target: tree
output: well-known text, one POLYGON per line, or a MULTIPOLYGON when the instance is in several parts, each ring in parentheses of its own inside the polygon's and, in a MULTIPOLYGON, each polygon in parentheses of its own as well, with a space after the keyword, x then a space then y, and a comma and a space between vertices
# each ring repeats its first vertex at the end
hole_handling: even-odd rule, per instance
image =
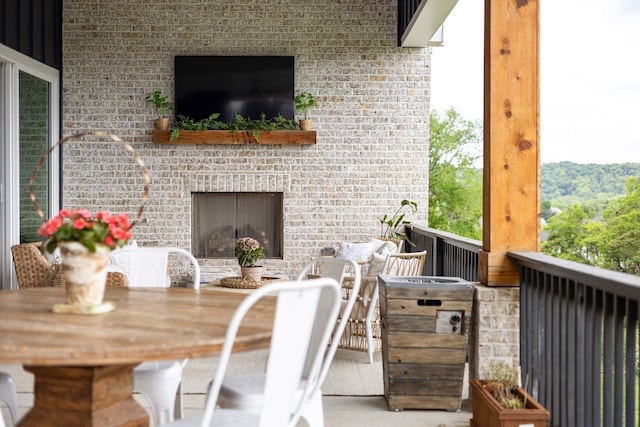
POLYGON ((481 146, 481 126, 479 122, 473 122, 465 119, 454 109, 449 109, 443 115, 434 110, 430 117, 430 156, 429 167, 430 175, 429 198, 429 226, 438 230, 447 231, 469 238, 481 239, 482 193, 482 172, 475 167, 475 162, 480 158, 481 146))
POLYGON ((612 201, 603 212, 603 217, 607 225, 606 229, 601 239, 603 258, 601 267, 605 268, 640 275, 640 231, 638 227, 640 220, 640 176, 635 178, 629 178, 626 183, 626 195, 612 201))
MULTIPOLYGON (((548 232, 548 236, 542 244, 542 252, 558 258, 589 264, 594 264, 595 255, 586 248, 583 237, 586 235, 593 235, 592 219, 594 216, 594 211, 590 208, 578 205, 574 205, 549 219, 545 228, 548 232)), ((591 243, 590 247, 595 246, 591 243)))
POLYGON ((627 194, 609 201, 599 214, 599 210, 588 204, 574 205, 549 219, 545 229, 548 233, 548 237, 542 244, 543 253, 564 259, 585 263, 611 270, 640 275, 640 231, 637 226, 640 221, 640 176, 626 180, 626 187, 627 194))

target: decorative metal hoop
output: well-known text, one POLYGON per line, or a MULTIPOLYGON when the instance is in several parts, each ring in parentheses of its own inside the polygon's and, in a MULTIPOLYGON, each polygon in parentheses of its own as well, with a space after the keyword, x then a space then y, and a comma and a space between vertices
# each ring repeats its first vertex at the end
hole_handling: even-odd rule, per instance
POLYGON ((62 139, 48 149, 38 162, 29 180, 29 196, 34 205, 37 215, 44 219, 45 215, 39 204, 37 202, 33 184, 40 169, 48 157, 56 148, 73 139, 78 139, 89 136, 102 137, 108 138, 122 145, 124 149, 132 153, 136 162, 142 169, 143 176, 145 183, 142 198, 142 203, 139 208, 134 221, 132 221, 131 228, 141 219, 145 204, 148 200, 150 179, 148 171, 142 159, 130 144, 123 141, 119 136, 102 131, 91 131, 93 132, 80 133, 68 136, 62 139))

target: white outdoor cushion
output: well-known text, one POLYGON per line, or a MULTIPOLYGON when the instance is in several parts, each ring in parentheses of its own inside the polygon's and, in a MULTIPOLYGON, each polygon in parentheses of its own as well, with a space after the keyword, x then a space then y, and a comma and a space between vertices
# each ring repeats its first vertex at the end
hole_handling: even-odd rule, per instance
POLYGON ((388 240, 378 240, 378 239, 375 241, 379 242, 379 246, 375 251, 376 253, 385 255, 388 254, 397 253, 398 251, 398 246, 395 242, 388 240))
POLYGON ((358 262, 364 262, 368 261, 373 253, 380 245, 379 241, 373 240, 374 241, 363 243, 356 243, 342 242, 337 253, 336 258, 350 260, 358 262))
POLYGON ((389 253, 385 252, 384 254, 377 253, 373 253, 370 261, 369 262, 368 269, 366 273, 367 276, 377 276, 383 273, 383 268, 386 260, 389 253))

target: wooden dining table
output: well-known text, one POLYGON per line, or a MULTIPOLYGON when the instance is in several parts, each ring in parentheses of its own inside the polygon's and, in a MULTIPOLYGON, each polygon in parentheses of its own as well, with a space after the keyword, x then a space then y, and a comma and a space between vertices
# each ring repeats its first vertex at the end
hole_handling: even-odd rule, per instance
MULTIPOLYGON (((19 426, 60 427, 91 426, 149 426, 149 414, 133 399, 133 368, 143 361, 206 357, 218 354, 223 346, 227 326, 235 310, 246 295, 212 290, 197 290, 181 288, 149 288, 143 289, 107 288, 104 299, 115 304, 115 311, 93 315, 52 313, 52 306, 65 302, 64 288, 32 288, 0 292, 0 363, 22 364, 25 370, 34 374, 34 405, 20 421, 19 426)), ((260 300, 246 316, 234 342, 234 351, 244 351, 269 347, 276 299, 260 300)))

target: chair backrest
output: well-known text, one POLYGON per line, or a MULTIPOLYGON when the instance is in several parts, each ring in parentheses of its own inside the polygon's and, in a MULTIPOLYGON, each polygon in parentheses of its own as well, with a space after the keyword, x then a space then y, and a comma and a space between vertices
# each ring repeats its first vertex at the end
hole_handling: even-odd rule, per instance
POLYGON ((25 243, 11 246, 12 257, 14 265, 18 287, 22 289, 26 288, 46 286, 52 265, 41 253, 39 247, 40 243, 25 243))
MULTIPOLYGON (((339 319, 332 335, 329 347, 325 351, 323 364, 316 381, 316 390, 321 387, 328 373, 339 344, 340 340, 348 322, 352 310, 358 297, 361 284, 361 268, 355 261, 335 258, 331 257, 319 257, 312 260, 305 265, 298 276, 298 280, 302 280, 312 271, 317 270, 321 277, 327 277, 336 280, 341 286, 342 301, 339 319), (348 275, 350 279, 347 287, 344 280, 348 275)), ((309 375, 310 369, 310 365, 305 366, 305 378, 309 375)), ((318 347, 311 350, 315 352, 322 352, 322 348, 318 347)))
POLYGON ((284 426, 295 426, 300 417, 300 411, 315 388, 315 384, 310 381, 304 381, 303 371, 308 358, 312 358, 311 378, 316 377, 320 370, 323 353, 313 352, 312 347, 327 345, 339 312, 340 300, 340 288, 336 280, 331 278, 320 278, 310 280, 273 282, 255 290, 240 304, 230 322, 206 403, 201 425, 209 427, 229 360, 236 335, 242 320, 253 305, 259 300, 270 295, 277 295, 276 309, 271 341, 259 427, 284 426), (304 383, 303 394, 298 405, 293 412, 295 396, 304 383))
POLYGON ((193 285, 195 289, 200 289, 200 267, 196 258, 190 253, 182 248, 174 247, 126 247, 113 252, 112 259, 117 260, 116 264, 120 265, 126 273, 129 279, 129 287, 166 287, 170 286, 170 282, 167 277, 169 253, 176 253, 186 257, 190 262, 193 268, 193 285))
POLYGON ((422 271, 426 260, 426 251, 420 251, 422 252, 408 253, 398 253, 390 255, 386 268, 385 274, 393 276, 418 276, 422 275, 422 271))
MULTIPOLYGON (((40 242, 19 244, 11 246, 12 257, 16 275, 17 282, 20 289, 35 287, 42 287, 64 285, 60 264, 53 265, 40 251, 40 242)), ((124 287, 128 286, 128 281, 126 276, 122 273, 109 271, 107 274, 106 285, 109 286, 124 287)))

